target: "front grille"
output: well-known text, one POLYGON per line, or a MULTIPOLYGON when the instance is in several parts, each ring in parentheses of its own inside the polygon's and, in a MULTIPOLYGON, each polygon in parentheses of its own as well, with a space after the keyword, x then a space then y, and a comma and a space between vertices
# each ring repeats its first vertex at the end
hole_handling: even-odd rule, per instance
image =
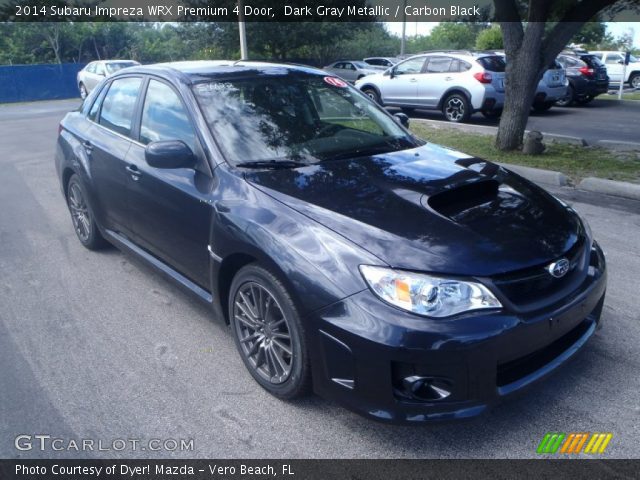
POLYGON ((523 357, 498 365, 496 382, 498 387, 503 387, 521 379, 540 369, 550 363, 577 342, 588 330, 592 324, 592 320, 586 319, 566 334, 547 346, 537 351, 523 357))
POLYGON ((587 261, 585 239, 582 237, 562 256, 570 261, 570 270, 566 275, 560 278, 555 278, 546 270, 547 264, 501 275, 494 278, 494 284, 514 305, 524 310, 529 310, 550 304, 574 290, 582 283, 587 274, 587 261))

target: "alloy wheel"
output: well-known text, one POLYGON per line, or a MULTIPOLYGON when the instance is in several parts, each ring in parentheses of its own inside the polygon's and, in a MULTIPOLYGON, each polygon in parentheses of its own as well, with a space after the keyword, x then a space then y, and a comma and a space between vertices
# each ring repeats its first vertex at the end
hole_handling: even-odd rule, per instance
POLYGON ((239 288, 234 299, 233 310, 233 318, 237 331, 241 351, 248 363, 261 378, 273 384, 280 384, 286 381, 290 376, 294 362, 292 340, 289 325, 281 307, 272 293, 261 285, 255 282, 247 282, 239 288))
POLYGON ((465 106, 463 101, 460 98, 454 97, 447 101, 445 110, 445 114, 448 119, 455 122, 460 121, 464 117, 465 113, 465 106))
POLYGON ((87 242, 91 234, 91 215, 81 190, 77 183, 70 183, 68 195, 68 202, 74 227, 78 236, 82 242, 87 242))
POLYGON ((631 87, 633 87, 635 89, 640 89, 640 75, 635 75, 631 80, 631 87))

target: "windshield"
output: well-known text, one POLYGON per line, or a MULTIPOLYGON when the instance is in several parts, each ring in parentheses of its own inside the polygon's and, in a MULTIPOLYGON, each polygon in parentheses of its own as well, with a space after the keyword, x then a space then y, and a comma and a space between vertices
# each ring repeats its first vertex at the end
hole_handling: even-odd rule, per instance
POLYGON ((121 69, 134 66, 139 64, 136 62, 115 62, 111 63, 106 63, 106 68, 108 72, 108 73, 112 74, 121 69))
POLYGON ((267 74, 196 84, 193 89, 213 135, 228 161, 235 165, 256 161, 291 162, 315 163, 319 161, 400 150, 417 146, 418 142, 384 112, 367 98, 338 78, 295 74, 267 74))

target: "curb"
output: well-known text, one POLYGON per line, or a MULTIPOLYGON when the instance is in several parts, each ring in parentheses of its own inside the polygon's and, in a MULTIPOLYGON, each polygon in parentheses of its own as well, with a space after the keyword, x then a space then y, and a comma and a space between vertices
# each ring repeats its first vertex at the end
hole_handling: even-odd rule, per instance
POLYGON ((568 185, 568 178, 564 174, 560 172, 523 166, 496 162, 500 165, 533 182, 562 187, 568 185))
MULTIPOLYGON (((412 118, 411 121, 427 124, 437 129, 454 129, 472 133, 476 133, 486 135, 495 135, 497 132, 497 127, 480 125, 466 124, 462 124, 443 121, 427 119, 412 118)), ((561 143, 584 146, 588 145, 587 141, 583 138, 542 132, 543 136, 543 142, 547 143, 552 142, 561 143)), ((525 130, 526 134, 531 130, 525 130)), ((640 144, 638 144, 638 148, 640 148, 640 144)))
POLYGON ((626 182, 616 181, 592 177, 585 178, 578 184, 577 189, 591 192, 605 194, 613 196, 636 200, 640 200, 640 184, 634 184, 626 182))
MULTIPOLYGON (((559 143, 583 146, 595 146, 616 151, 635 151, 640 152, 640 143, 609 140, 599 140, 594 143, 590 144, 584 138, 565 135, 542 132, 544 143, 559 143)), ((471 133, 476 133, 486 135, 495 135, 497 132, 497 127, 480 125, 466 124, 460 124, 437 120, 412 118, 411 121, 427 124, 437 129, 450 129, 459 130, 471 133)), ((531 130, 524 130, 527 133, 531 130)))

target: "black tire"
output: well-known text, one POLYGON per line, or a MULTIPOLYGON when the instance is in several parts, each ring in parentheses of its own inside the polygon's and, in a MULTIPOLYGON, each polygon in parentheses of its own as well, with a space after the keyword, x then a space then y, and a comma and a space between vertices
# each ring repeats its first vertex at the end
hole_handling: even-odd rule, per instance
POLYGON ((79 240, 84 247, 90 250, 98 250, 108 246, 108 242, 103 238, 97 225, 92 210, 88 201, 86 192, 77 174, 73 174, 70 178, 67 187, 67 202, 75 232, 79 240))
POLYGON ((535 104, 534 103, 533 108, 535 112, 542 113, 547 111, 551 109, 554 105, 554 103, 550 102, 546 102, 544 103, 535 104))
POLYGON ((402 107, 401 110, 404 113, 408 115, 410 115, 415 112, 415 108, 407 107, 402 107))
POLYGON ((640 89, 640 73, 633 73, 629 78, 629 86, 635 89, 640 89))
POLYGON ((588 96, 578 99, 576 99, 576 103, 579 105, 586 105, 593 101, 595 97, 593 96, 588 96))
POLYGON ((489 119, 495 119, 499 118, 502 114, 502 110, 500 109, 497 109, 493 110, 483 110, 481 111, 482 115, 489 119))
POLYGON ((311 384, 310 362, 304 328, 295 304, 283 283, 270 271, 256 264, 249 264, 238 271, 231 284, 229 299, 229 319, 237 349, 248 371, 260 386, 276 397, 287 400, 302 396, 310 392, 311 384), (285 367, 289 367, 288 373, 285 367))
POLYGON ((88 93, 84 84, 82 82, 79 84, 79 88, 80 96, 83 100, 87 97, 88 93))
POLYGON ((568 107, 572 105, 575 99, 575 94, 574 90, 572 86, 568 86, 567 93, 565 97, 563 97, 556 101, 556 105, 560 106, 561 107, 568 107))
POLYGON ((447 96, 442 105, 442 111, 446 119, 451 122, 458 123, 467 122, 471 115, 471 106, 466 96, 458 93, 455 93, 447 96))
POLYGON ((362 90, 362 92, 372 100, 377 103, 377 104, 382 105, 381 99, 380 96, 377 91, 373 88, 367 87, 362 90))

